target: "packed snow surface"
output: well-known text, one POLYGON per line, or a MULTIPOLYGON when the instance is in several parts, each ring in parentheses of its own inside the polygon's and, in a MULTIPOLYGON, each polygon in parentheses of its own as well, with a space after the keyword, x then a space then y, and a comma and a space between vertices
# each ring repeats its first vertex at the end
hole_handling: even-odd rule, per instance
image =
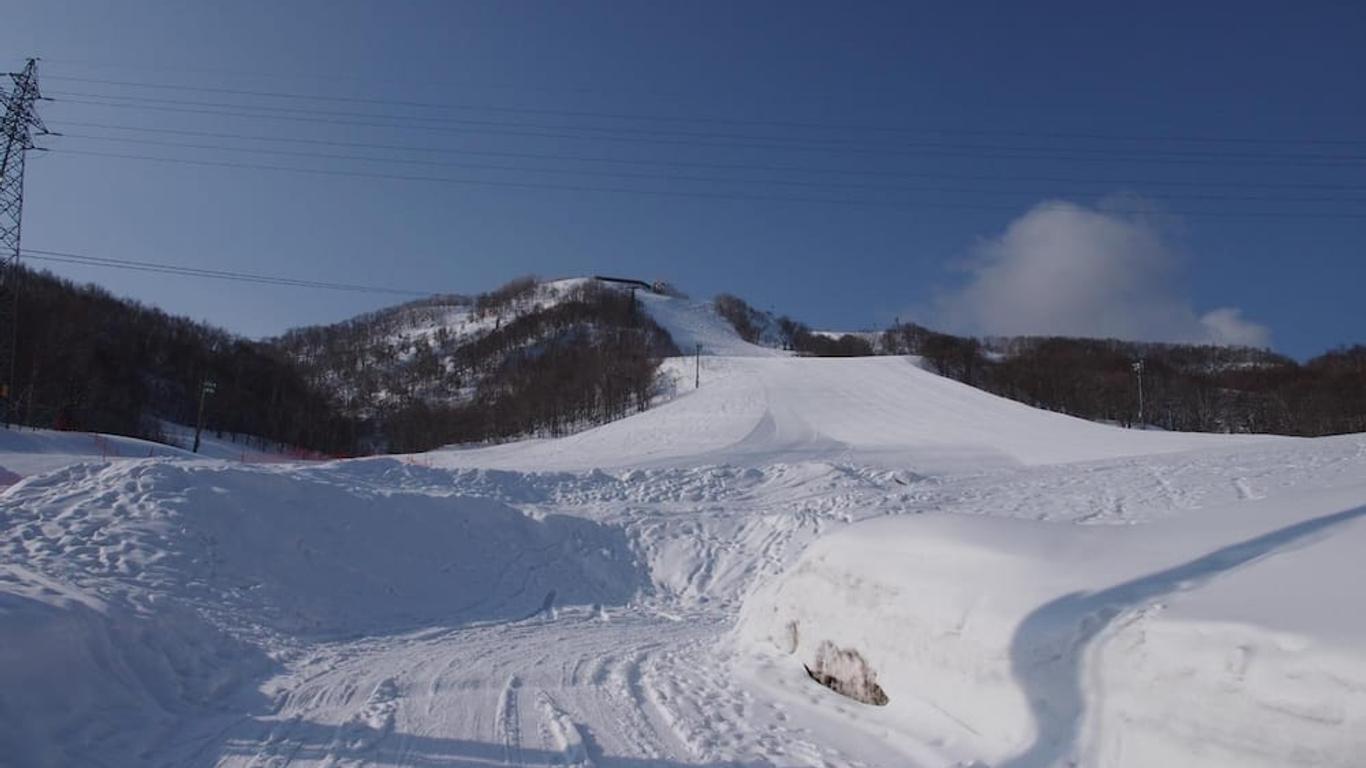
POLYGON ((1366 748, 1366 612, 1360 611, 1366 527, 1366 435, 1309 440, 1128 431, 1027 408, 934 376, 907 359, 803 360, 744 343, 704 304, 651 296, 646 305, 682 346, 703 344, 702 358, 670 361, 675 397, 650 411, 568 438, 355 461, 263 464, 192 456, 114 437, 0 432, 0 462, 14 477, 0 494, 0 765, 9 766, 948 766, 1359 765, 1366 748))
POLYGON ((195 428, 162 421, 161 428, 170 444, 127 437, 90 433, 21 428, 0 429, 0 488, 17 482, 26 476, 44 473, 83 461, 103 462, 155 457, 210 458, 259 463, 286 460, 300 451, 291 451, 282 446, 263 445, 259 439, 230 435, 220 437, 211 432, 202 433, 199 453, 192 453, 195 428))

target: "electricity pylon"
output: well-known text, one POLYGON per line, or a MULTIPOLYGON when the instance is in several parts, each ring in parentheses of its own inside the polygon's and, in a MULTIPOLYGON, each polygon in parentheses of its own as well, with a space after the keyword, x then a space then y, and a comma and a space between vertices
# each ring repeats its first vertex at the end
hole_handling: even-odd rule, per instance
POLYGON ((21 272, 20 267, 21 224, 23 203, 25 158, 29 150, 40 149, 34 145, 34 138, 48 133, 36 111, 36 102, 40 100, 35 59, 30 58, 22 71, 10 74, 14 87, 2 97, 4 113, 0 120, 0 140, 4 141, 3 156, 0 160, 0 260, 0 327, 0 408, 4 424, 7 428, 17 415, 19 396, 17 375, 18 328, 21 272))

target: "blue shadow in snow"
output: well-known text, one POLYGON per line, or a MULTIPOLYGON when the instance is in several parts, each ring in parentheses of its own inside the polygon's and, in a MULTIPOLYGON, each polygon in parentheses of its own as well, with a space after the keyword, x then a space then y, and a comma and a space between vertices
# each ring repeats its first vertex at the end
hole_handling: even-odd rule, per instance
POLYGON ((535 747, 391 732, 353 723, 338 726, 299 721, 290 724, 286 732, 266 740, 228 739, 217 749, 210 750, 188 765, 207 768, 224 760, 313 765, 356 764, 409 768, 492 768, 496 766, 594 766, 598 768, 773 768, 768 760, 746 761, 700 761, 607 755, 590 732, 580 724, 576 724, 583 741, 583 751, 577 754, 545 747, 535 747))
POLYGON ((1045 768, 1071 756, 1076 748, 1085 704, 1081 682, 1084 648, 1118 615, 1164 595, 1196 587, 1218 575, 1357 518, 1366 516, 1366 506, 1310 519, 1220 549, 1183 564, 1092 593, 1072 593, 1045 604, 1025 618, 1011 641, 1012 673, 1025 691, 1036 727, 1036 738, 1024 751, 1006 760, 998 768, 1045 768))

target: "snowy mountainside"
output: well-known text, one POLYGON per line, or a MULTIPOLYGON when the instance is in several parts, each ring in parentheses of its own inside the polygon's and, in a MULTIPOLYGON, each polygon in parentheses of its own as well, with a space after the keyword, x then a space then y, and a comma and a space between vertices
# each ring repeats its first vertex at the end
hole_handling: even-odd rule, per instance
POLYGON ((334 325, 294 329, 274 341, 313 374, 317 383, 362 415, 408 393, 436 400, 458 400, 469 395, 469 385, 455 375, 453 350, 521 316, 557 305, 585 280, 574 279, 543 282, 520 278, 497 292, 476 297, 453 294, 435 296, 370 313, 334 325))
POLYGON ((419 302, 333 326, 294 330, 275 342, 324 389, 330 391, 337 408, 361 422, 360 442, 382 452, 422 450, 445 444, 489 442, 540 434, 559 435, 593 426, 648 406, 660 393, 659 361, 677 351, 670 337, 622 286, 593 278, 541 282, 526 277, 470 300, 460 298, 419 302))
POLYGON ((446 402, 465 400, 473 394, 473 382, 460 371, 459 350, 520 318, 554 308, 587 287, 633 295, 652 318, 668 332, 679 352, 690 356, 700 347, 703 355, 745 356, 778 354, 776 341, 766 346, 742 341, 734 329, 715 310, 713 302, 694 302, 689 299, 628 288, 590 278, 570 278, 543 282, 528 278, 516 280, 493 293, 474 297, 447 294, 404 304, 334 325, 292 330, 275 342, 298 360, 341 402, 357 402, 356 409, 378 408, 406 396, 446 402))
POLYGON ((641 292, 636 296, 655 320, 669 332, 680 352, 685 356, 700 351, 701 355, 733 357, 778 356, 785 354, 776 348, 776 339, 767 344, 754 343, 744 340, 717 310, 715 302, 699 302, 679 297, 641 292))

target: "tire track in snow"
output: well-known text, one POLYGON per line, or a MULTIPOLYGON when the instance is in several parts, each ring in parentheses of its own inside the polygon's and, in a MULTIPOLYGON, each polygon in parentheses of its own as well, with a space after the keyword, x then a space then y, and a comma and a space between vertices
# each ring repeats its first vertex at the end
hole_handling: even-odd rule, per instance
POLYGON ((552 751, 558 753, 559 759, 551 765, 561 765, 567 768, 593 768, 594 764, 589 755, 587 746, 582 732, 565 711, 558 706, 548 693, 540 691, 537 696, 537 701, 542 717, 542 733, 552 751))
POLYGON ((502 743, 504 755, 504 764, 511 766, 524 766, 521 741, 521 729, 519 703, 519 691, 522 681, 514 674, 508 678, 499 696, 495 719, 495 728, 502 743))
POLYGON ((673 758, 676 751, 667 744, 659 727, 649 716, 645 697, 639 686, 639 666, 659 644, 650 643, 636 649, 626 649, 623 654, 603 657, 592 679, 585 685, 575 685, 562 691, 565 696, 574 696, 573 704, 584 709, 583 716, 594 728, 611 727, 603 734, 632 754, 652 760, 673 758))

